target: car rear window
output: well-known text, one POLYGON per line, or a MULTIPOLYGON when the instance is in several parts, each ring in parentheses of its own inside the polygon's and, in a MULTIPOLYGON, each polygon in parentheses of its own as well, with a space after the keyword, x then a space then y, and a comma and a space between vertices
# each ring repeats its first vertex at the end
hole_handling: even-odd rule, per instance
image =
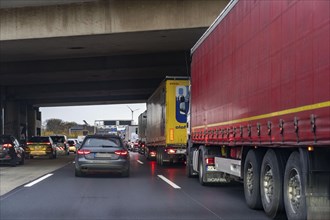
POLYGON ((49 138, 50 137, 32 137, 29 141, 29 142, 42 143, 46 143, 50 141, 49 138))
POLYGON ((88 137, 90 138, 86 138, 84 144, 83 142, 83 147, 123 147, 121 143, 120 139, 116 138, 112 138, 94 137, 88 137))
POLYGON ((0 140, 0 144, 4 144, 12 142, 11 141, 9 137, 1 137, 0 140))
POLYGON ((75 145, 75 142, 71 140, 69 140, 68 143, 70 146, 75 145))
POLYGON ((64 143, 65 142, 65 138, 62 136, 49 136, 52 138, 53 142, 58 143, 64 143))

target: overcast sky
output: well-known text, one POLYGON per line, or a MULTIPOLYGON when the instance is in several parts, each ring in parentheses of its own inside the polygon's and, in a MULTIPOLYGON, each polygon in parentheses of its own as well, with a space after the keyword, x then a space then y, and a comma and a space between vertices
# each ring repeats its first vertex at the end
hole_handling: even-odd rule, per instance
POLYGON ((66 122, 75 122, 79 124, 84 124, 83 120, 84 120, 91 125, 94 125, 94 120, 131 120, 132 116, 132 111, 126 106, 129 106, 132 110, 136 110, 133 114, 133 119, 137 125, 138 120, 138 116, 146 110, 146 103, 141 103, 139 104, 129 104, 107 105, 99 105, 85 106, 63 107, 44 107, 40 108, 42 115, 42 122, 53 118, 60 119, 66 122))

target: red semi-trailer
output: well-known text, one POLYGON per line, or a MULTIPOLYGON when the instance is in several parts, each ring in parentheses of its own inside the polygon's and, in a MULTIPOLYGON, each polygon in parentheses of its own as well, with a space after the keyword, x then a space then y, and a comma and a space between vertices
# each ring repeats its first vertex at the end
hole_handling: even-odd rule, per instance
POLYGON ((263 209, 270 218, 307 219, 330 219, 330 50, 330 1, 317 0, 311 1, 262 1, 232 0, 225 9, 192 49, 191 78, 191 100, 187 157, 187 173, 189 177, 198 175, 201 184, 216 182, 237 180, 243 182, 246 202, 249 207, 256 209, 263 209))

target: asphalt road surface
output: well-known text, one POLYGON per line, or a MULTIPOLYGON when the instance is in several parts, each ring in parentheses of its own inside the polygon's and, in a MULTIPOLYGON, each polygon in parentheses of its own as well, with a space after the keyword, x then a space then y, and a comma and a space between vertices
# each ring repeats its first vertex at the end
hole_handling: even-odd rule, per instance
POLYGON ((242 184, 235 183, 218 186, 200 186, 198 179, 185 177, 185 166, 159 167, 155 161, 148 161, 142 156, 136 153, 131 153, 131 172, 128 178, 113 174, 100 175, 96 174, 85 177, 74 177, 73 156, 65 157, 63 164, 60 168, 46 174, 42 174, 42 178, 35 181, 29 181, 7 193, 3 194, 0 198, 0 220, 19 220, 23 219, 34 220, 69 220, 74 219, 103 220, 129 220, 133 219, 160 220, 174 220, 178 219, 191 220, 247 219, 256 220, 268 219, 262 210, 250 210, 245 204, 242 184))

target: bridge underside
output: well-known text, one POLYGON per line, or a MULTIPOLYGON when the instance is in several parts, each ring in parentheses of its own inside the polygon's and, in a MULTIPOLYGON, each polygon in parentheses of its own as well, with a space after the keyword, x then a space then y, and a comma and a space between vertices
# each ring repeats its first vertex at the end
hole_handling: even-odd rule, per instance
POLYGON ((190 76, 190 50, 227 4, 230 0, 210 0, 206 1, 194 0, 185 1, 179 0, 66 0, 39 1, 35 0, 17 1, 1 0, 0 9, 0 134, 6 133, 11 134, 21 139, 35 135, 40 135, 41 125, 41 115, 38 107, 131 103, 145 102, 163 79, 167 76, 190 76))

